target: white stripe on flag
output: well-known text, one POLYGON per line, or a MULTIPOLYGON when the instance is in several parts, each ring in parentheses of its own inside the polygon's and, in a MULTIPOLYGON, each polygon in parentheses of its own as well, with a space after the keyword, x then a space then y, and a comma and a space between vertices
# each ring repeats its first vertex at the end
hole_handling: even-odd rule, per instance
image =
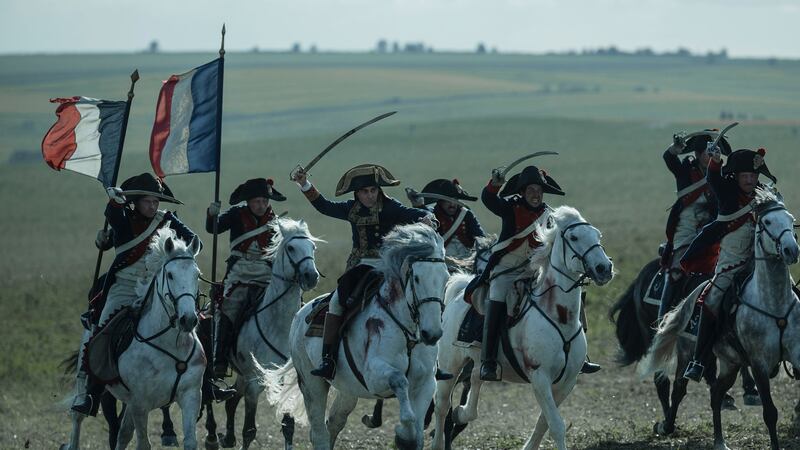
POLYGON ((197 70, 192 70, 181 78, 174 88, 172 99, 170 117, 170 133, 161 156, 161 168, 164 174, 180 174, 189 172, 189 164, 187 154, 189 135, 189 124, 191 120, 194 107, 191 89, 192 85, 192 78, 197 70))
POLYGON ((82 117, 74 130, 77 146, 75 151, 72 155, 69 160, 65 161, 65 169, 88 175, 96 178, 100 172, 101 166, 101 152, 99 147, 100 131, 99 133, 100 119, 100 111, 96 103, 77 103, 75 106, 82 117))

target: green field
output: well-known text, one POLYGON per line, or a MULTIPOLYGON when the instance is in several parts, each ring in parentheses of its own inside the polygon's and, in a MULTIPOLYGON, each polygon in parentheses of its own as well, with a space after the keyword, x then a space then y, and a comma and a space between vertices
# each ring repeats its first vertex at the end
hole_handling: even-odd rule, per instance
MULTIPOLYGON (((616 343, 605 312, 644 264, 655 255, 675 186, 660 157, 675 131, 725 126, 720 112, 730 112, 742 124, 730 133, 733 147, 768 148, 767 160, 792 211, 800 209, 797 149, 800 144, 800 61, 727 60, 709 64, 704 58, 429 54, 418 55, 229 53, 226 60, 221 197, 225 200, 236 185, 248 177, 272 177, 289 200, 274 208, 309 220, 312 232, 330 241, 318 250, 318 266, 327 276, 313 295, 329 288, 343 268, 349 245, 349 226, 315 213, 286 176, 295 165, 306 162, 346 129, 384 111, 396 110, 400 113, 351 137, 314 168, 312 181, 330 197, 343 170, 369 161, 387 166, 405 185, 419 188, 432 178, 458 178, 469 192, 478 194, 493 168, 535 150, 557 150, 561 155, 537 160, 564 188, 568 196, 549 198, 548 202, 575 206, 604 233, 603 243, 616 264, 617 278, 605 288, 589 287, 590 353, 606 367, 599 375, 583 378, 564 408, 570 446, 581 448, 695 448, 712 444, 706 389, 693 385, 678 421, 681 430, 671 439, 653 438, 650 427, 660 414, 651 384, 612 364, 616 343)), ((77 174, 52 172, 39 157, 40 140, 55 118, 49 98, 79 95, 111 99, 123 99, 132 69, 140 70, 120 179, 148 170, 147 148, 160 81, 216 57, 210 54, 0 56, 0 200, 6 209, 1 222, 2 263, 0 333, 5 350, 0 355, 0 448, 22 448, 27 439, 33 448, 54 448, 69 432, 67 417, 52 406, 67 391, 56 364, 78 344, 81 313, 95 262, 94 234, 102 225, 105 194, 98 182, 77 174)), ((532 396, 525 387, 496 385, 487 390, 478 424, 467 431, 461 444, 470 448, 518 447, 533 427, 532 396)), ((167 178, 175 195, 186 203, 177 212, 194 230, 202 230, 206 206, 213 196, 213 173, 167 178)), ((731 444, 741 448, 764 448, 768 443, 758 407, 724 415, 731 444)), ((797 387, 778 379, 774 395, 779 400, 781 441, 788 448, 799 448, 800 430, 790 408, 798 397, 797 387)), ((390 445, 393 413, 379 433, 369 433, 354 419, 341 437, 352 448, 390 445)), ((259 445, 274 449, 279 435, 266 406, 260 415, 259 445)), ((86 448, 104 448, 100 421, 86 421, 86 448)), ((478 203, 476 213, 487 230, 498 231, 500 222, 478 203)), ((210 275, 210 250, 202 253, 201 268, 210 275)), ((305 430, 296 435, 301 448, 308 448, 305 430)), ((401 187, 386 192, 402 198, 401 187)), ((208 246, 212 237, 200 231, 208 246)))

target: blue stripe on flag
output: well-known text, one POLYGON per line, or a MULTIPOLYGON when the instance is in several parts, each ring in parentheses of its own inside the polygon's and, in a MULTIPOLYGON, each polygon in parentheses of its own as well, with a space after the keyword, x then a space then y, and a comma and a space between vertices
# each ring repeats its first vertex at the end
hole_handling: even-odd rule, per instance
POLYGON ((187 145, 187 158, 189 166, 189 173, 202 172, 209 172, 217 170, 216 128, 217 124, 218 79, 219 59, 218 59, 197 68, 191 80, 191 92, 193 103, 192 116, 189 125, 189 139, 187 145))
POLYGON ((99 147, 101 154, 101 167, 99 172, 97 178, 106 188, 111 186, 118 153, 126 106, 126 102, 120 101, 111 102, 103 101, 98 104, 100 119, 98 130, 100 134, 99 143, 99 147))

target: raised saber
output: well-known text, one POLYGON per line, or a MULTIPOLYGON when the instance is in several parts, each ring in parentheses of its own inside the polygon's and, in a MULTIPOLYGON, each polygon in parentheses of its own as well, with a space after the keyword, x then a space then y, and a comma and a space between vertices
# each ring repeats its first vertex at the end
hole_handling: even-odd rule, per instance
POLYGON ((469 207, 463 203, 459 200, 448 196, 433 193, 417 192, 413 188, 407 187, 406 189, 406 193, 409 199, 413 202, 415 198, 430 198, 438 200, 443 200, 454 203, 467 208, 469 207))
POLYGON ((722 130, 719 134, 714 140, 712 144, 711 149, 716 148, 719 141, 725 134, 728 131, 739 124, 739 122, 733 122, 722 130))
POLYGON ((522 157, 514 161, 505 167, 500 170, 500 168, 496 169, 500 172, 500 178, 505 178, 509 171, 521 163, 525 161, 539 156, 548 155, 559 155, 559 153, 554 151, 540 151, 522 157))
POLYGON ((304 166, 297 165, 290 173, 290 180, 294 182, 295 175, 300 172, 307 172, 327 154, 331 150, 343 141, 361 129, 366 127, 374 123, 384 119, 397 113, 397 111, 390 111, 392 112, 385 113, 371 119, 361 124, 350 130, 331 143, 314 158, 309 163, 304 166))

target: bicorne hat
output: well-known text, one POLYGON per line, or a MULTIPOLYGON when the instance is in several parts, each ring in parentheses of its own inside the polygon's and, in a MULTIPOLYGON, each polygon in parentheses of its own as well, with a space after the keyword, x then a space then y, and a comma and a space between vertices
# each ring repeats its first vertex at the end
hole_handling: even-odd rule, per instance
POLYGON ((124 191, 140 191, 148 193, 144 194, 126 195, 128 202, 134 202, 148 195, 158 198, 163 201, 173 203, 180 203, 174 196, 171 190, 165 182, 148 173, 142 173, 142 174, 129 178, 120 185, 120 189, 124 191))
POLYGON ((756 151, 748 149, 740 149, 735 151, 728 156, 725 166, 722 169, 722 175, 728 176, 744 172, 748 172, 757 173, 765 176, 776 183, 777 179, 770 172, 764 160, 766 150, 761 148, 756 151))
MULTIPOLYGON (((687 139, 685 147, 681 153, 681 154, 685 154, 693 152, 705 152, 707 148, 707 144, 715 139, 715 138, 707 134, 700 134, 687 139)), ((718 141, 718 145, 722 154, 727 156, 731 154, 732 148, 724 136, 718 141)), ((718 132, 719 130, 707 129, 703 131, 714 132, 718 132)))
POLYGON ((400 181, 394 178, 390 172, 382 166, 375 164, 362 164, 347 171, 340 179, 336 188, 335 195, 339 196, 349 192, 354 192, 364 188, 371 187, 396 186, 400 184, 400 181))
POLYGON ((545 171, 540 169, 535 166, 527 166, 520 173, 513 176, 509 179, 500 193, 500 197, 506 197, 517 194, 529 185, 536 184, 542 187, 543 193, 547 193, 557 195, 566 195, 553 178, 548 175, 545 171))
MULTIPOLYGON (((445 179, 437 179, 428 183, 422 190, 420 195, 424 197, 426 193, 436 194, 459 200, 476 201, 477 197, 469 195, 460 185, 459 181, 456 179, 451 180, 445 179)), ((435 203, 437 199, 425 197, 425 204, 435 203)))
POLYGON ((274 181, 271 179, 258 178, 254 179, 250 179, 238 186, 233 192, 230 197, 230 204, 233 205, 256 198, 262 197, 277 201, 285 201, 286 197, 275 189, 273 185, 274 181))

